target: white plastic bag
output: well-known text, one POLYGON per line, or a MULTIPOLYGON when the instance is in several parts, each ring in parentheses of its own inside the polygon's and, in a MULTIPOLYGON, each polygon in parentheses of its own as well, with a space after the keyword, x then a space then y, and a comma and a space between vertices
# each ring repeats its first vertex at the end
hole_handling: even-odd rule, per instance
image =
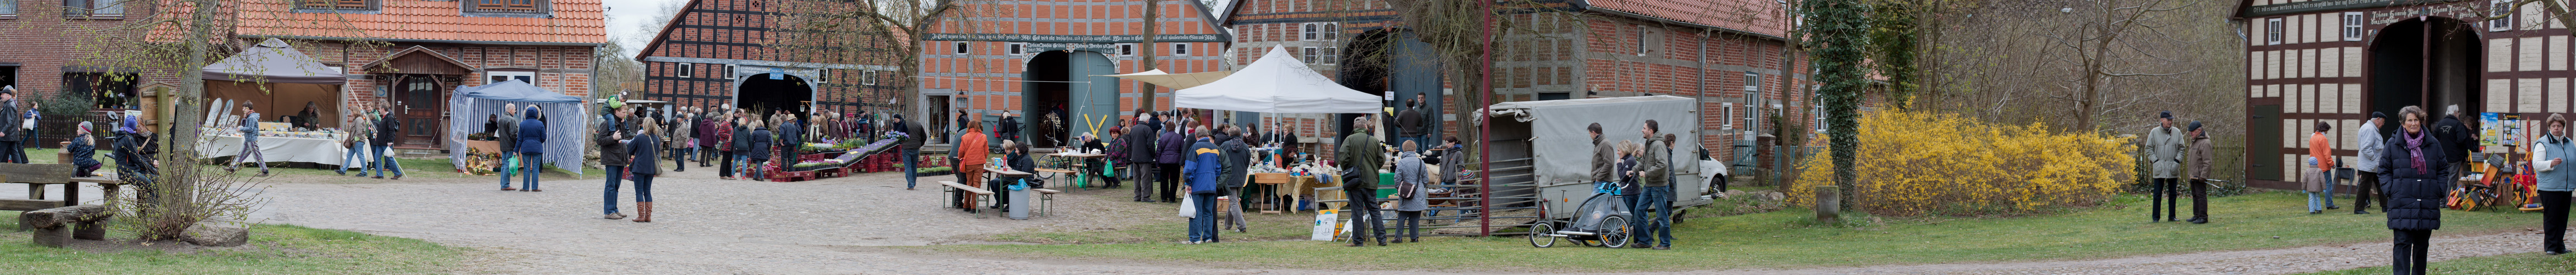
POLYGON ((1197 216, 1194 207, 1194 201, 1189 197, 1184 195, 1180 203, 1180 207, 1178 211, 1178 216, 1186 218, 1194 218, 1197 216))

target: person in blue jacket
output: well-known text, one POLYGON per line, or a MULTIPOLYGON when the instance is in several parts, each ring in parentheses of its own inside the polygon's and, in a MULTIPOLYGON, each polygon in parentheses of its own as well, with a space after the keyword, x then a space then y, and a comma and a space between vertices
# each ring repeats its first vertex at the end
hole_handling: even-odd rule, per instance
POLYGON ((1187 157, 1182 165, 1181 173, 1185 175, 1186 186, 1195 215, 1190 221, 1188 229, 1188 243, 1192 244, 1217 242, 1216 237, 1215 204, 1219 171, 1222 165, 1220 156, 1222 151, 1211 140, 1208 131, 1202 127, 1194 132, 1193 143, 1185 152, 1187 157))
MULTIPOLYGON (((625 147, 631 157, 627 167, 634 185, 637 215, 633 222, 651 222, 653 211, 653 199, 651 193, 653 180, 660 172, 658 168, 658 153, 661 149, 650 144, 658 144, 663 141, 660 137, 662 129, 648 120, 644 127, 638 127, 639 132, 629 142, 630 146, 625 147)), ((616 204, 615 191, 617 186, 609 184, 607 193, 611 195, 605 198, 608 208, 613 210, 616 204)))
POLYGON ((546 122, 539 120, 539 106, 531 105, 521 111, 522 118, 517 127, 515 148, 521 156, 520 168, 524 178, 520 190, 535 191, 539 186, 539 177, 537 173, 542 165, 541 157, 544 151, 544 144, 547 140, 546 130, 546 122))

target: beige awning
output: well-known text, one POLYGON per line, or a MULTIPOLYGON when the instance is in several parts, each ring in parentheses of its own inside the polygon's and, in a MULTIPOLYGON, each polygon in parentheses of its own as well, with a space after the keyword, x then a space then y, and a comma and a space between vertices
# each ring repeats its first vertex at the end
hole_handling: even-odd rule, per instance
POLYGON ((1226 77, 1233 73, 1233 71, 1216 71, 1195 73, 1171 74, 1157 69, 1137 73, 1114 75, 1096 75, 1122 78, 1136 80, 1174 89, 1184 89, 1198 86, 1213 82, 1226 77))

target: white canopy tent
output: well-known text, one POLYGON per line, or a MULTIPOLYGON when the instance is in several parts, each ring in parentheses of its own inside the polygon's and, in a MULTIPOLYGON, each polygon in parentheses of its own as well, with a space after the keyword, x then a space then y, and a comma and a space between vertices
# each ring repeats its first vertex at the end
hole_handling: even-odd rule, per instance
POLYGON ((1175 89, 1186 89, 1203 85, 1220 80, 1234 73, 1233 71, 1219 71, 1177 74, 1171 74, 1157 69, 1130 74, 1108 75, 1098 75, 1102 76, 1115 77, 1141 81, 1175 89))
POLYGON ((1241 69, 1216 81, 1176 91, 1173 100, 1174 107, 1269 113, 1348 113, 1375 114, 1381 110, 1381 97, 1345 87, 1318 73, 1290 55, 1283 47, 1274 46, 1266 55, 1241 69))

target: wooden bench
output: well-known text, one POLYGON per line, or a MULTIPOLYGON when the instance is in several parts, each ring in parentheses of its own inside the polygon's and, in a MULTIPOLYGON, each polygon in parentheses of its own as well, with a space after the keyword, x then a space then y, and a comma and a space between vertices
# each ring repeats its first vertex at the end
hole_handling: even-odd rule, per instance
POLYGON ((981 188, 960 184, 954 181, 939 181, 940 184, 946 187, 944 194, 940 199, 944 201, 948 201, 949 196, 944 195, 957 192, 965 192, 974 194, 971 201, 966 205, 958 206, 958 208, 967 209, 975 213, 977 218, 985 218, 988 211, 974 211, 977 205, 981 205, 990 200, 994 192, 981 188))
POLYGON ((1083 180, 1078 171, 1073 170, 1046 168, 1034 168, 1035 172, 1053 174, 1051 175, 1039 176, 1038 179, 1047 179, 1052 181, 1052 179, 1063 178, 1071 179, 1076 186, 1081 185, 1083 180), (1072 177, 1067 177, 1064 175, 1075 175, 1072 177))
POLYGON ((97 205, 77 205, 73 206, 51 208, 24 212, 19 216, 20 223, 31 228, 35 245, 43 247, 64 247, 72 239, 103 240, 105 230, 98 223, 107 218, 111 214, 105 206, 97 205))
POLYGON ((59 200, 50 200, 44 195, 48 190, 47 185, 55 185, 78 186, 71 180, 74 166, 69 164, 30 164, 0 163, 0 182, 28 184, 28 196, 24 199, 0 199, 0 211, 32 211, 76 205, 80 202, 78 188, 67 187, 62 189, 63 193, 59 200))
POLYGON ((1040 194, 1039 203, 1040 206, 1039 215, 1042 216, 1052 217, 1051 212, 1053 196, 1062 192, 1063 191, 1041 188, 1032 188, 1028 190, 1037 192, 1040 194))

